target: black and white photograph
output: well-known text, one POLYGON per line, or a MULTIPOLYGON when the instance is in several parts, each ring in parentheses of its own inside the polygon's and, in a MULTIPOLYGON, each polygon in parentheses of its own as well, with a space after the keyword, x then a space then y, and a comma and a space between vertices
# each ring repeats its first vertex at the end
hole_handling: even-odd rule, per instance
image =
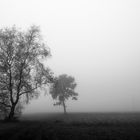
POLYGON ((140 140, 140 0, 0 0, 0 140, 140 140))

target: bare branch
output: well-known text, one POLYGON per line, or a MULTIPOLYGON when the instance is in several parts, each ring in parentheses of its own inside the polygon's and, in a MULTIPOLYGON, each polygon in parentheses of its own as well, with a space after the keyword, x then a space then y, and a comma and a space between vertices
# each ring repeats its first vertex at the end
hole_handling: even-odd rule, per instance
POLYGON ((19 96, 23 95, 24 94, 29 93, 37 89, 38 88, 40 87, 36 85, 38 84, 36 84, 35 88, 33 88, 31 89, 20 93, 19 96))
POLYGON ((9 107, 10 109, 11 105, 9 105, 5 104, 7 103, 1 102, 0 103, 1 104, 5 106, 5 107, 9 107))

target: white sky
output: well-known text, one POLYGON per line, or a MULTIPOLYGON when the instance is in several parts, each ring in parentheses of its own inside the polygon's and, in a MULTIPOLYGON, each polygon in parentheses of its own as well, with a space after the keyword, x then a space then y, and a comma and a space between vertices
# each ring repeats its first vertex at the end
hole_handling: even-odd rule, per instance
MULTIPOLYGON (((78 84, 76 92, 79 92, 79 100, 77 101, 68 102, 68 111, 140 111, 140 37, 140 0, 0 0, 0 28, 7 26, 17 25, 19 27, 26 29, 31 25, 35 24, 40 26, 44 40, 46 41, 52 52, 52 58, 47 63, 54 72, 57 75, 65 73, 74 76, 78 84)), ((31 101, 30 105, 27 106, 24 111, 25 113, 36 112, 63 111, 62 108, 53 106, 53 101, 50 96, 42 96, 37 100, 31 101)))

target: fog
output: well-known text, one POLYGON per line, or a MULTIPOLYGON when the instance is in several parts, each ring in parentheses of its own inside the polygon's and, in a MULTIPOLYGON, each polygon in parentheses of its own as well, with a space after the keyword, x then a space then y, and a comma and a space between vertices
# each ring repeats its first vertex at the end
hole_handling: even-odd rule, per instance
MULTIPOLYGON (((45 62, 54 72, 56 76, 65 73, 69 75, 74 76, 77 83, 78 84, 76 90, 79 94, 78 101, 68 101, 67 106, 68 111, 89 111, 93 112, 102 111, 140 111, 140 36, 140 4, 139 0, 69 0, 71 1, 63 0, 11 0, 13 1, 5 0, 0 0, 0 29, 7 26, 9 27, 15 24, 18 27, 26 30, 29 26, 34 24, 40 26, 43 38, 47 43, 51 50, 52 57, 45 62)), ((53 107, 53 99, 48 95, 44 96, 43 92, 38 99, 31 101, 29 105, 25 106, 24 113, 49 112, 57 112, 64 110, 60 107, 53 107)))

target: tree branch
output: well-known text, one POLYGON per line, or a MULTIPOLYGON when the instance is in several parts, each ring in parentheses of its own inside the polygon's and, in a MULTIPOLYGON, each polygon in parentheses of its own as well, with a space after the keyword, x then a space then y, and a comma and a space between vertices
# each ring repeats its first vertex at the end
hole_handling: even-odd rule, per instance
POLYGON ((11 106, 12 105, 8 105, 3 102, 0 102, 0 104, 4 105, 5 106, 10 108, 11 106))
POLYGON ((38 88, 37 84, 36 83, 36 87, 31 89, 32 90, 28 90, 20 93, 19 96, 20 96, 27 93, 31 92, 38 88))
POLYGON ((13 95, 12 84, 12 80, 11 67, 10 67, 9 80, 9 86, 10 94, 10 98, 12 105, 14 103, 13 99, 13 95))
POLYGON ((20 71, 19 82, 17 88, 17 92, 15 104, 16 102, 16 105, 19 99, 20 94, 19 96, 19 94, 21 89, 20 86, 21 88, 22 78, 22 71, 23 73, 22 65, 20 71))

